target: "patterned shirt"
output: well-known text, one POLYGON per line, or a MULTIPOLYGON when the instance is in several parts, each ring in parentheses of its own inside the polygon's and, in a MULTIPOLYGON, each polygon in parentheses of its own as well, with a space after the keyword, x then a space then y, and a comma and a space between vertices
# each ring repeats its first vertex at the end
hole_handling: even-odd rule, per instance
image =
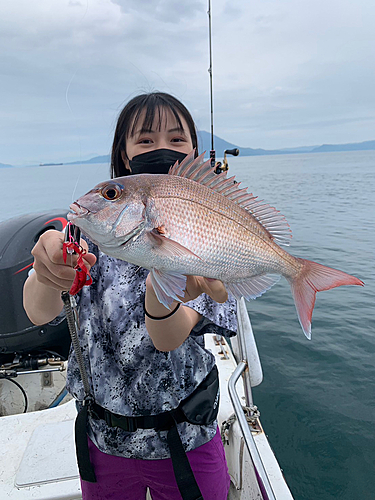
MULTIPOLYGON (((204 347, 204 334, 209 332, 229 336, 234 335, 237 329, 235 300, 231 298, 224 304, 218 304, 205 294, 185 304, 201 314, 202 318, 181 346, 170 352, 161 352, 155 348, 145 326, 144 311, 145 283, 148 271, 123 261, 108 256, 99 251, 96 246, 89 242, 89 251, 95 254, 98 260, 91 270, 93 284, 83 289, 77 299, 80 324, 79 337, 92 393, 98 404, 116 414, 129 416, 154 415, 177 408, 180 402, 191 394, 209 373, 215 363, 213 354, 204 347)), ((170 458, 166 436, 168 431, 156 431, 152 429, 141 429, 131 433, 116 427, 108 427, 103 420, 89 418, 89 436, 102 452, 131 458, 148 459, 170 458)), ((201 426, 183 422, 177 425, 186 452, 211 440, 216 433, 216 423, 209 426, 201 426)), ((75 355, 72 350, 69 359, 67 386, 69 391, 79 402, 84 399, 84 391, 75 355)))

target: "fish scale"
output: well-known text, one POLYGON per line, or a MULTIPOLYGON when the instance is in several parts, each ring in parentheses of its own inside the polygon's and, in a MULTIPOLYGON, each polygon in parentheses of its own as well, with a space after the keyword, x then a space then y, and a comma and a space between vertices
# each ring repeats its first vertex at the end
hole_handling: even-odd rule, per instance
MULTIPOLYGON (((227 256, 227 260, 238 260, 239 254, 246 255, 247 260, 253 256, 252 247, 257 243, 259 249, 259 239, 267 242, 265 248, 272 243, 270 235, 256 219, 238 205, 213 191, 192 181, 182 178, 161 179, 155 179, 150 194, 158 208, 158 212, 162 220, 170 222, 171 237, 177 234, 179 242, 183 241, 186 246, 191 245, 195 234, 201 235, 204 244, 201 250, 206 252, 208 248, 212 249, 212 259, 220 258, 220 248, 223 244, 233 247, 233 254, 227 256), (164 185, 170 182, 173 186, 174 190, 178 194, 173 197, 164 197, 164 192, 170 192, 171 188, 164 185), (191 202, 191 206, 187 205, 191 202)), ((246 262, 243 260, 238 261, 243 269, 246 262)), ((259 263, 259 252, 255 263, 259 263)))
MULTIPOLYGON (((218 211, 214 211, 201 205, 192 208, 182 199, 175 200, 161 198, 155 198, 155 203, 161 220, 165 221, 168 232, 171 239, 177 241, 194 252, 200 259, 195 258, 193 265, 197 267, 190 271, 196 274, 209 276, 215 274, 219 279, 230 282, 256 274, 256 266, 261 267, 264 261, 258 245, 257 259, 254 258, 253 248, 256 241, 249 230, 245 230, 236 220, 229 219, 218 211), (253 266, 253 273, 249 271, 253 266)), ((263 255, 267 257, 266 250, 263 255)))
POLYGON ((101 183, 71 205, 72 214, 67 215, 104 253, 151 270, 151 281, 160 302, 167 307, 175 300, 182 301, 186 283, 186 275, 198 275, 222 280, 230 292, 238 299, 243 296, 248 300, 260 296, 277 282, 280 276, 284 276, 290 284, 300 323, 306 336, 311 338, 311 321, 316 292, 344 285, 364 285, 361 280, 348 274, 311 261, 294 257, 279 245, 289 243, 291 236, 290 228, 284 217, 276 209, 256 198, 232 178, 227 179, 226 172, 216 175, 210 165, 210 161, 204 162, 203 154, 195 159, 193 151, 179 164, 170 169, 169 174, 145 174, 128 176, 101 183))

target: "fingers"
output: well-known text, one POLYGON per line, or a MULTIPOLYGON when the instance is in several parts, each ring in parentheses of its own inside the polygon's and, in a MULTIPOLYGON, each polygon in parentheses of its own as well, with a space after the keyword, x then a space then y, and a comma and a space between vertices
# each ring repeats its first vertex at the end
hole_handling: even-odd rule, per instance
MULTIPOLYGON (((77 263, 77 255, 68 254, 66 263, 64 263, 63 256, 63 248, 64 236, 60 231, 51 230, 45 232, 39 239, 32 251, 34 258, 34 262, 33 266, 35 271, 37 280, 47 286, 61 291, 70 290, 75 276, 75 272, 74 267, 77 263)), ((96 256, 87 252, 84 256, 87 267, 89 270, 96 261, 96 256)), ((87 250, 87 243, 81 240, 81 246, 87 250)))
POLYGON ((228 299, 228 293, 223 283, 219 280, 208 278, 201 278, 200 276, 201 285, 203 292, 210 296, 214 300, 219 303, 225 303, 228 299))
POLYGON ((83 255, 83 259, 85 260, 85 264, 88 270, 90 270, 93 265, 95 264, 97 259, 95 255, 91 253, 86 253, 88 254, 83 255))
POLYGON ((40 260, 35 260, 33 266, 36 274, 37 280, 41 283, 47 286, 55 289, 61 291, 68 291, 71 287, 75 277, 75 270, 71 267, 67 265, 58 265, 51 263, 47 265, 40 260))
POLYGON ((64 237, 62 233, 57 231, 52 230, 46 232, 41 236, 31 252, 34 257, 34 262, 33 266, 36 274, 37 280, 41 283, 52 288, 59 290, 69 290, 74 280, 75 272, 72 268, 73 261, 73 256, 68 258, 68 262, 65 266, 63 259, 62 248, 64 237))
POLYGON ((228 294, 226 289, 223 283, 219 280, 197 276, 187 276, 186 291, 182 302, 186 302, 194 299, 203 293, 205 293, 211 297, 215 301, 221 303, 225 302, 228 298, 228 294))
MULTIPOLYGON (((92 266, 96 263, 97 259, 95 255, 91 253, 88 252, 88 246, 87 242, 85 240, 81 239, 80 240, 80 246, 87 252, 83 256, 84 261, 85 259, 85 264, 88 270, 90 270, 92 266)), ((74 265, 75 265, 77 260, 77 256, 75 255, 74 254, 75 261, 74 265)))

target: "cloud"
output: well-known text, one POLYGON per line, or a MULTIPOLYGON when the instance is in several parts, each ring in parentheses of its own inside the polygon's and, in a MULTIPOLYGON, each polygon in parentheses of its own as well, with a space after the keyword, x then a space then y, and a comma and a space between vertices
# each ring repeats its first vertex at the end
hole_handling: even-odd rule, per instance
MULTIPOLYGON (((208 22, 206 1, 146 0, 141 2, 133 0, 39 0, 35 3, 19 0, 4 3, 0 20, 0 90, 2 97, 0 112, 0 163, 34 163, 72 158, 92 152, 103 154, 109 151, 116 117, 122 106, 129 98, 142 91, 161 90, 177 95, 188 106, 201 129, 209 129, 208 22)), ((375 34, 374 30, 375 4, 367 0, 359 0, 355 4, 346 0, 317 1, 311 2, 266 0, 249 4, 240 0, 216 0, 212 6, 215 133, 231 142, 250 147, 274 148, 330 142, 353 142, 375 138, 373 122, 375 113, 374 80, 375 34)))
POLYGON ((133 16, 142 23, 150 21, 155 25, 155 21, 163 23, 172 24, 176 25, 183 22, 192 20, 202 12, 202 2, 196 0, 192 0, 188 2, 182 2, 179 0, 143 0, 141 6, 140 5, 139 0, 112 0, 112 3, 120 6, 122 12, 129 15, 133 16))

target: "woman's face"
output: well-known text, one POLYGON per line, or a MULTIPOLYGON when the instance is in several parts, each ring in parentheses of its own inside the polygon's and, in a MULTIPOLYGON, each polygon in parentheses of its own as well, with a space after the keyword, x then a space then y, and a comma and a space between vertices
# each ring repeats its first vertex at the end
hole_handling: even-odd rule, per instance
POLYGON ((130 170, 129 165, 129 160, 140 154, 159 149, 166 149, 173 150, 188 154, 193 150, 193 145, 188 126, 185 119, 180 115, 180 119, 184 130, 180 130, 175 118, 170 110, 164 109, 162 116, 160 125, 159 123, 159 117, 156 116, 152 125, 151 130, 142 130, 142 126, 145 116, 145 112, 142 112, 138 120, 139 128, 137 125, 134 135, 127 137, 126 142, 126 148, 127 158, 123 151, 122 158, 126 168, 130 170))

